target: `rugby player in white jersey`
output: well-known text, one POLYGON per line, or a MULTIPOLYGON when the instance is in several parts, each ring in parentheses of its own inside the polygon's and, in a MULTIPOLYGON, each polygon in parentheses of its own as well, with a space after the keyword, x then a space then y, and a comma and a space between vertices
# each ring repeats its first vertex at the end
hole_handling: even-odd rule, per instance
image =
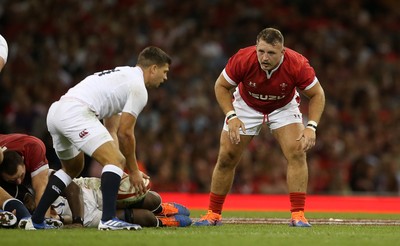
MULTIPOLYGON (((3 202, 2 202, 13 198, 1 187, 0 188, 0 227, 4 227, 13 226, 17 223, 17 218, 11 213, 7 211, 5 211, 1 209, 3 206, 3 202)), ((0 71, 2 70, 5 65, 7 61, 8 55, 8 46, 7 42, 4 37, 0 34, 0 71)), ((4 157, 3 156, 3 152, 7 149, 1 146, 0 147, 0 165, 2 162, 4 157)))
POLYGON ((98 226, 98 230, 142 229, 139 225, 125 222, 116 218, 116 198, 123 170, 127 168, 131 185, 140 193, 146 193, 146 188, 142 178, 150 178, 145 174, 139 171, 136 158, 136 142, 134 134, 134 128, 138 116, 146 104, 148 97, 147 88, 156 88, 167 79, 171 59, 164 51, 159 48, 151 46, 146 48, 139 54, 136 67, 124 66, 96 73, 87 77, 71 89, 50 107, 47 117, 47 126, 53 140, 53 146, 63 167, 50 177, 49 181, 44 194, 32 216, 28 221, 24 229, 31 230, 52 228, 44 223, 44 216, 46 211, 71 181, 80 174, 84 166, 84 152, 103 166, 101 177, 101 182, 103 202, 102 217, 98 226))

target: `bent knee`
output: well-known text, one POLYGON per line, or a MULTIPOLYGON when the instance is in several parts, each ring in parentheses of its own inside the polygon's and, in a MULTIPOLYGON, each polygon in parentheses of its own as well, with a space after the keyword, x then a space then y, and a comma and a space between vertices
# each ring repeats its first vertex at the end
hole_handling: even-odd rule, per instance
POLYGON ((288 153, 286 158, 287 158, 289 162, 295 161, 298 162, 305 162, 306 160, 306 152, 300 149, 296 149, 298 148, 292 150, 288 153))
POLYGON ((221 154, 219 155, 217 163, 218 168, 223 169, 231 169, 235 168, 240 159, 240 155, 239 157, 236 153, 230 152, 226 152, 228 153, 221 154))

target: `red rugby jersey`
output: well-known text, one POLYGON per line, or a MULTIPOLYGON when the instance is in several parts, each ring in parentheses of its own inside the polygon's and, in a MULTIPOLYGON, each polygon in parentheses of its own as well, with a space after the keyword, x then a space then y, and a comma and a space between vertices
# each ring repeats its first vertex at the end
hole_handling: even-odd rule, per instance
POLYGON ((231 83, 238 85, 240 94, 244 101, 252 108, 264 114, 268 114, 275 110, 284 106, 291 101, 295 94, 296 88, 303 90, 317 80, 314 69, 310 65, 307 59, 300 54, 288 48, 286 49, 282 63, 268 76, 266 72, 262 70, 258 61, 255 46, 250 46, 240 50, 230 58, 224 70, 224 77, 231 83))
MULTIPOLYGON (((33 136, 22 134, 0 134, 0 146, 6 146, 7 150, 11 150, 16 151, 24 157, 24 163, 26 167, 26 173, 32 176, 39 172, 43 169, 48 167, 48 161, 46 157, 46 148, 43 142, 39 139, 33 136)), ((24 177, 27 178, 27 175, 24 177)))

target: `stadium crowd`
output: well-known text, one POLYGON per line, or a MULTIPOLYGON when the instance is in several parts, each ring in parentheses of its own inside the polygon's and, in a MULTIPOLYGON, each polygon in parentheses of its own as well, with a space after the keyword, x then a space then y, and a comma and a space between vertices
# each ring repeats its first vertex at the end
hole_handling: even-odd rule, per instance
MULTIPOLYGON (((285 45, 305 55, 310 61, 325 90, 327 102, 325 112, 318 127, 317 144, 309 154, 309 194, 400 194, 400 100, 400 2, 393 0, 372 1, 354 0, 303 1, 273 0, 267 2, 260 0, 194 0, 190 1, 168 0, 68 0, 62 1, 40 0, 2 0, 0 4, 0 32, 7 40, 9 47, 8 61, 0 76, 0 133, 20 132, 36 136, 46 142, 49 163, 59 163, 54 153, 45 121, 48 107, 76 83, 91 73, 121 65, 136 65, 136 54, 147 45, 157 45, 172 55, 173 61, 167 82, 158 91, 149 91, 149 102, 139 117, 137 129, 137 154, 152 179, 152 188, 157 191, 196 192, 208 192, 213 168, 217 157, 220 133, 224 116, 217 104, 214 93, 214 82, 225 65, 228 57, 242 47, 255 44, 254 38, 260 30, 268 26, 280 28, 286 39, 285 45)), ((286 165, 279 148, 269 132, 265 128, 246 151, 238 168, 232 193, 286 193, 286 165), (257 146, 267 146, 269 151, 259 151, 257 146)), ((96 176, 96 163, 92 162, 89 168, 84 170, 83 176, 96 176)), ((307 108, 304 103, 302 112, 307 108)))

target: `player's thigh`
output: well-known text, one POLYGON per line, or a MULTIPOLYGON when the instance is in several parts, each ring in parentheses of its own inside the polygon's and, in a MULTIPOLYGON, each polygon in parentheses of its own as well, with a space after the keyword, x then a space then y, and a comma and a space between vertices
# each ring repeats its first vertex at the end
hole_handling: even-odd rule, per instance
POLYGON ((49 131, 53 139, 53 145, 60 159, 67 160, 76 156, 80 152, 77 150, 81 150, 88 155, 91 156, 95 150, 105 143, 113 140, 113 139, 105 127, 97 118, 94 112, 90 110, 87 106, 79 102, 72 100, 62 100, 55 103, 50 107, 47 119, 47 123, 49 131))
POLYGON ((125 158, 119 150, 116 145, 113 141, 109 141, 102 144, 93 152, 92 157, 99 163, 104 166, 104 165, 109 164, 113 164, 118 166, 123 169, 125 164, 125 158))
MULTIPOLYGON (((260 131, 262 126, 266 121, 266 116, 263 114, 255 110, 246 104, 241 97, 239 93, 238 92, 233 103, 234 108, 237 116, 243 123, 244 124, 246 129, 246 133, 244 133, 242 129, 239 129, 240 135, 250 135, 254 136, 259 134, 260 131)), ((228 132, 228 125, 225 117, 224 122, 223 129, 228 132)))
POLYGON ((236 166, 240 159, 245 148, 247 147, 251 140, 254 136, 250 135, 240 135, 240 141, 238 144, 232 143, 229 137, 229 133, 227 131, 223 130, 222 129, 220 140, 220 147, 219 151, 217 164, 219 165, 230 166, 236 166))
POLYGON ((299 123, 292 123, 273 130, 272 133, 279 143, 284 154, 286 158, 296 158, 294 157, 300 158, 306 155, 302 149, 302 144, 303 138, 299 138, 302 134, 304 128, 303 124, 299 123))

